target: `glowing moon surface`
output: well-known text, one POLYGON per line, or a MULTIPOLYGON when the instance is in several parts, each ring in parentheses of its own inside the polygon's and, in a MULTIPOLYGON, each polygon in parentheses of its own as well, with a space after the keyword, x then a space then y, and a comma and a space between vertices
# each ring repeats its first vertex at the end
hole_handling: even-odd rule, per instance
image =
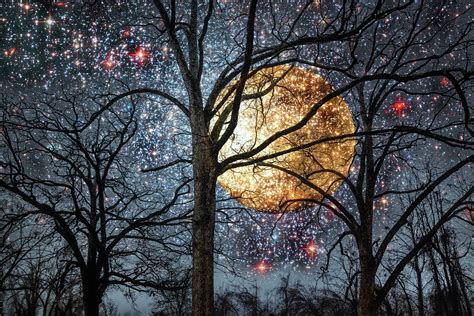
MULTIPOLYGON (((320 76, 308 70, 296 67, 278 66, 258 71, 247 81, 241 106, 238 124, 232 136, 221 150, 220 160, 251 150, 259 145, 270 136, 299 122, 319 100, 333 90, 330 84, 320 76)), ((300 210, 307 203, 301 200, 320 201, 324 196, 287 173, 268 166, 252 165, 228 170, 217 179, 221 186, 246 207, 260 211, 273 212, 284 212, 300 210)), ((341 176, 347 176, 355 151, 355 138, 344 137, 340 139, 327 141, 265 161, 302 175, 327 194, 333 194, 341 183, 341 176)), ((342 97, 335 97, 322 105, 304 127, 277 140, 256 155, 257 158, 317 141, 355 133, 355 127, 350 110, 342 97)), ((219 98, 223 105, 219 114, 225 113, 225 109, 233 99, 232 88, 237 81, 231 83, 219 98)))

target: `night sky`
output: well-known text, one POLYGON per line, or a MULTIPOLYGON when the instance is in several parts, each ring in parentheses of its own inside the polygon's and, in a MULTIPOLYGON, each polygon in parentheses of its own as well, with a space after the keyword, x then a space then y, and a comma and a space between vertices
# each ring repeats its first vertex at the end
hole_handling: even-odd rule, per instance
MULTIPOLYGON (((111 5, 98 1, 95 5, 74 3, 70 1, 47 1, 5 0, 0 6, 0 94, 33 100, 37 95, 60 95, 62 91, 74 91, 82 95, 107 95, 105 99, 128 89, 144 87, 160 88, 186 104, 187 97, 172 50, 161 33, 159 19, 151 1, 111 1, 111 5)), ((308 205, 298 211, 286 214, 257 212, 242 205, 219 186, 216 244, 218 267, 221 271, 230 270, 256 281, 271 277, 274 273, 291 271, 303 276, 310 273, 319 273, 326 262, 326 254, 337 239, 347 228, 328 208, 308 205)), ((430 1, 416 18, 410 13, 422 3, 418 0, 402 12, 394 12, 370 27, 371 36, 362 37, 351 43, 330 42, 321 46, 317 52, 312 47, 302 51, 302 56, 327 67, 298 65, 322 76, 335 88, 341 87, 352 79, 329 66, 348 67, 357 59, 352 74, 373 73, 390 65, 392 56, 400 53, 417 17, 417 44, 404 53, 399 72, 410 73, 418 68, 432 69, 436 66, 472 68, 472 42, 466 48, 445 52, 445 48, 460 37, 463 30, 472 19, 471 4, 467 1, 448 1, 428 28, 423 28, 442 1, 430 1), (372 64, 368 65, 371 49, 380 54, 372 64), (425 56, 440 55, 436 62, 425 63, 425 56)), ((191 137, 186 117, 174 106, 156 96, 142 94, 132 101, 124 100, 114 105, 124 112, 137 110, 138 132, 124 151, 130 168, 138 171, 128 175, 135 185, 159 189, 163 197, 174 190, 179 182, 192 175, 191 164, 180 164, 159 172, 142 173, 142 170, 165 164, 177 158, 190 159, 191 137)), ((412 82, 397 84, 383 99, 374 123, 379 130, 396 126, 417 126, 430 129, 451 139, 472 139, 462 122, 464 113, 450 81, 441 75, 412 82)), ((396 140, 407 148, 387 157, 377 181, 377 193, 393 190, 409 190, 435 176, 467 155, 469 150, 454 147, 437 140, 423 137, 408 145, 413 139, 408 138, 396 140)), ((246 8, 237 1, 217 1, 216 14, 212 20, 205 46, 206 57, 202 87, 205 94, 209 92, 220 70, 236 55, 243 44, 241 31, 245 24, 241 14, 246 8)), ((278 42, 273 25, 286 29, 303 4, 288 4, 279 0, 271 8, 261 5, 256 24, 256 50, 278 42), (279 16, 276 23, 272 14, 279 16)), ((375 239, 383 234, 411 198, 388 194, 378 197, 375 204, 375 239)), ((315 1, 296 27, 297 33, 311 35, 322 31, 338 8, 325 1, 315 1)), ((341 95, 350 108, 356 128, 361 127, 360 100, 354 88, 341 95)), ((333 195, 352 212, 357 213, 355 202, 347 185, 342 184, 333 195)), ((472 168, 468 168, 456 175, 455 183, 465 188, 472 185, 472 168)), ((457 196, 456 189, 447 184, 439 189, 446 203, 457 196)), ((190 193, 173 211, 177 213, 187 210, 193 205, 190 193)), ((174 243, 187 247, 190 240, 189 231, 183 230, 174 243)), ((349 179, 355 181, 359 165, 357 153, 349 170, 349 179)), ((464 234, 472 235, 465 223, 456 220, 451 225, 464 234)), ((372 1, 360 1, 353 10, 362 13, 371 6, 372 1)), ((371 80, 364 89, 377 91, 381 84, 371 80)), ((472 103, 472 83, 466 83, 466 98, 472 103)), ((98 108, 92 99, 84 98, 83 107, 98 108)), ((374 145, 385 143, 388 136, 380 135, 374 145)), ((48 165, 42 165, 42 172, 55 174, 48 165)), ((186 4, 179 2, 178 12, 186 12, 186 4)), ((466 37, 465 42, 474 40, 470 32, 466 37)), ((470 214, 460 214, 468 219, 470 214)))

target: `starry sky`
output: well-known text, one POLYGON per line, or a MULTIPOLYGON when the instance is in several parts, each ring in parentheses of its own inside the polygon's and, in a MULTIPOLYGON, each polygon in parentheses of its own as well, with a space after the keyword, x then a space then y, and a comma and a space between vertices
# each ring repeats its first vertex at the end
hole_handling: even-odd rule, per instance
MULTIPOLYGON (((170 47, 160 30, 160 23, 151 1, 113 1, 113 6, 99 1, 94 5, 68 1, 46 1, 4 0, 0 12, 0 93, 28 96, 37 93, 55 93, 65 88, 86 91, 91 94, 118 93, 130 88, 151 87, 163 89, 184 102, 187 97, 170 47)), ((319 268, 330 246, 344 230, 344 226, 331 211, 322 207, 308 207, 290 214, 274 214, 260 213, 244 207, 229 196, 223 188, 218 187, 217 256, 223 267, 258 276, 282 269, 305 271, 319 268)), ((137 98, 140 128, 133 142, 127 149, 131 163, 138 172, 171 161, 177 157, 189 158, 191 137, 186 118, 175 107, 154 96, 144 95, 137 98)), ((386 96, 376 119, 379 129, 396 125, 441 126, 462 119, 463 111, 449 98, 454 90, 446 77, 436 77, 396 87, 386 96)), ((462 157, 466 153, 429 138, 388 158, 377 185, 380 190, 411 187, 416 181, 427 177, 426 167, 432 171, 444 168, 462 157)), ((438 53, 450 42, 458 38, 460 31, 472 15, 469 1, 447 1, 445 5, 433 0, 432 7, 424 7, 419 21, 420 42, 432 38, 428 45, 416 45, 406 54, 404 68, 413 69, 421 64, 425 56, 438 53), (441 11, 429 28, 422 29, 430 18, 430 10, 441 7, 441 11)), ((237 1, 217 1, 216 14, 205 46, 206 60, 202 86, 204 93, 208 93, 220 70, 239 50, 245 19, 241 17, 244 7, 237 1)), ((381 54, 370 69, 389 65, 390 54, 397 54, 409 32, 413 17, 408 13, 422 5, 418 0, 403 12, 389 15, 375 26, 374 38, 358 38, 355 53, 362 65, 354 71, 362 71, 372 45, 377 42, 376 50, 381 54)), ((257 20, 256 47, 264 47, 278 41, 272 32, 272 25, 287 26, 287 22, 302 8, 303 3, 289 4, 279 1, 270 8, 262 8, 257 20), (278 23, 272 18, 271 13, 282 16, 278 23)), ((316 1, 297 27, 297 32, 312 34, 324 28, 331 16, 332 5, 316 1)), ((334 43, 319 47, 317 62, 326 65, 349 66, 353 60, 348 46, 334 43)), ((380 198, 374 208, 377 233, 382 232, 404 202, 388 195, 380 198)), ((190 165, 180 165, 150 176, 149 180, 163 183, 162 190, 173 190, 176 181, 192 174, 190 165)), ((453 51, 439 58, 438 63, 447 66, 461 63, 471 69, 472 49, 468 49, 468 57, 465 51, 453 51)), ((319 73, 336 88, 351 80, 336 71, 304 66, 319 73)), ((352 90, 342 95, 352 112, 354 121, 359 127, 360 119, 357 96, 352 90)), ((333 194, 355 211, 349 189, 343 185, 333 194)), ((461 139, 467 134, 462 127, 456 126, 440 132, 450 137, 461 139)), ((355 9, 362 12, 371 6, 371 1, 360 1, 355 9)), ((358 172, 357 157, 351 165, 349 179, 358 172)), ((130 102, 121 102, 117 106, 130 109, 130 102)), ((302 53, 305 58, 316 53, 310 49, 302 53)), ((186 13, 186 4, 179 4, 178 10, 186 13)), ((467 174, 459 178, 469 185, 467 174)), ((370 82, 368 86, 377 89, 377 84, 370 82)))

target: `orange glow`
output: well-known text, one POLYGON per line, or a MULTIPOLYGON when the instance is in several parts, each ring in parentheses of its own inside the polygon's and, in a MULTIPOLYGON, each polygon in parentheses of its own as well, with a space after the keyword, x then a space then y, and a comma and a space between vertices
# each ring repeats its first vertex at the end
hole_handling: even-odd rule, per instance
POLYGON ((122 36, 126 38, 127 38, 131 36, 131 31, 129 29, 125 29, 124 31, 123 29, 122 36))
POLYGON ((101 63, 102 68, 107 71, 111 71, 116 65, 114 60, 111 54, 108 54, 106 59, 101 63))
POLYGON ((304 249, 309 257, 312 258, 314 258, 316 256, 318 249, 317 245, 315 245, 314 240, 311 240, 308 244, 304 249))
POLYGON ((267 273, 270 269, 271 268, 269 264, 262 260, 263 261, 258 262, 256 266, 255 265, 255 269, 258 273, 263 274, 267 273))
MULTIPOLYGON (((314 104, 333 90, 332 86, 320 76, 309 70, 303 68, 286 66, 280 66, 261 70, 254 75, 247 81, 244 92, 248 96, 241 104, 238 124, 233 134, 220 152, 221 161, 236 154, 252 150, 273 134, 298 123, 313 108, 314 104)), ((268 166, 256 166, 250 165, 228 170, 218 178, 219 184, 243 205, 258 211, 282 213, 301 210, 308 204, 304 200, 319 201, 324 195, 307 186, 290 174, 268 166)), ((354 155, 355 140, 349 137, 341 140, 326 141, 300 150, 296 150, 265 161, 300 174, 326 194, 333 194, 341 183, 340 175, 347 175, 354 155)), ((342 97, 334 97, 322 105, 304 127, 276 140, 254 157, 259 157, 287 150, 295 149, 299 146, 323 139, 354 134, 355 128, 351 111, 342 97)), ((233 81, 220 95, 218 102, 222 99, 237 81, 233 81)), ((226 99, 222 108, 226 108, 233 99, 232 96, 226 99)), ((223 117, 222 121, 229 121, 223 117)))
POLYGON ((14 47, 13 47, 9 49, 4 51, 4 55, 9 58, 13 56, 16 52, 16 48, 14 47))

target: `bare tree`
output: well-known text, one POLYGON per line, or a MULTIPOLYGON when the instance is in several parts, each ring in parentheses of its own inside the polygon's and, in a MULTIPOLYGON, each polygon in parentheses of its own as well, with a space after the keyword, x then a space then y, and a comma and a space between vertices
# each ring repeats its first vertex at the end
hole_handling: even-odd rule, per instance
MULTIPOLYGON (((322 205, 333 212, 345 224, 347 231, 341 235, 329 252, 329 256, 336 245, 347 236, 352 235, 357 245, 359 268, 357 273, 359 279, 358 302, 358 314, 363 315, 373 315, 381 307, 390 291, 396 284, 401 272, 427 247, 440 229, 448 222, 467 210, 472 201, 473 188, 471 184, 462 183, 454 185, 453 180, 456 176, 461 177, 463 172, 474 160, 473 156, 461 150, 459 161, 442 171, 433 172, 437 167, 431 167, 424 173, 396 153, 412 147, 415 142, 424 142, 424 139, 409 133, 392 132, 388 137, 372 137, 372 122, 367 127, 371 132, 367 135, 361 137, 361 151, 356 161, 356 175, 347 177, 340 174, 340 178, 348 187, 352 195, 351 199, 345 200, 328 194, 311 182, 311 174, 301 174, 270 163, 261 163, 262 166, 270 167, 287 172, 300 180, 301 184, 312 188, 321 194, 327 201, 310 201, 322 205), (383 179, 384 161, 390 160, 389 156, 402 160, 420 181, 410 184, 396 183, 392 185, 379 186, 383 179), (399 238, 404 235, 407 224, 416 217, 418 212, 430 214, 426 229, 410 242, 407 251, 394 262, 389 254, 393 247, 401 242, 399 238), (426 202, 449 187, 451 198, 444 197, 440 212, 435 212, 436 209, 427 207, 426 202), (380 230, 375 220, 377 219, 376 212, 380 205, 386 205, 386 211, 394 210, 387 215, 383 225, 385 232, 374 236, 376 228, 380 230), (378 273, 385 273, 387 277, 380 277, 378 273), (385 267, 385 260, 389 261, 385 267), (393 204, 389 208, 388 203, 393 204), (350 210, 355 208, 355 212, 350 210)), ((321 172, 336 172, 329 168, 321 172)), ((471 145, 467 142, 461 148, 471 145)), ((288 201, 292 203, 301 201, 288 201)))
MULTIPOLYGON (((6 282, 5 291, 5 296, 10 307, 10 313, 14 313, 20 315, 37 315, 41 313, 43 315, 74 315, 82 310, 82 302, 80 298, 80 278, 71 261, 67 248, 59 249, 60 244, 50 232, 48 232, 48 238, 41 238, 41 243, 25 255, 23 261, 15 267, 6 282)), ((44 229, 44 224, 38 225, 44 229)))
POLYGON ((183 287, 177 267, 182 268, 180 261, 184 250, 173 242, 173 235, 188 231, 184 224, 190 212, 185 197, 189 191, 187 181, 181 179, 169 198, 157 194, 159 186, 149 184, 147 176, 135 177, 137 169, 132 167, 133 156, 129 146, 138 129, 134 99, 129 110, 111 110, 103 113, 85 130, 81 131, 78 127, 81 121, 86 121, 108 96, 91 97, 82 93, 64 92, 55 96, 46 95, 6 98, 2 102, 1 138, 0 186, 13 197, 21 200, 28 206, 10 214, 7 220, 16 221, 32 216, 38 217, 60 237, 71 254, 70 265, 79 270, 85 315, 98 315, 100 303, 105 292, 110 286, 123 285, 134 288, 147 287, 164 290, 173 290, 183 287))
MULTIPOLYGON (((464 53, 471 27, 469 22, 463 27, 457 26, 457 36, 437 52, 420 49, 420 45, 436 45, 441 36, 436 31, 463 19, 462 4, 458 8, 457 17, 440 21, 439 17, 445 14, 445 3, 435 7, 412 1, 375 1, 368 3, 345 1, 338 3, 303 1, 287 10, 284 3, 251 1, 221 6, 213 0, 205 4, 193 0, 188 3, 168 2, 156 0, 154 4, 159 16, 143 19, 143 25, 152 27, 157 33, 157 39, 170 47, 172 52, 172 63, 178 67, 181 77, 180 84, 186 92, 185 101, 177 99, 164 89, 144 88, 128 91, 118 96, 116 100, 138 93, 153 93, 173 103, 187 116, 192 136, 192 158, 186 159, 178 158, 169 165, 191 162, 193 167, 194 204, 193 225, 193 313, 197 315, 211 315, 213 310, 213 254, 216 200, 216 182, 219 175, 230 169, 252 164, 285 154, 276 152, 272 157, 257 157, 271 143, 304 127, 322 105, 333 98, 347 93, 356 87, 360 90, 392 87, 396 83, 420 82, 427 78, 446 76, 462 103, 465 117, 469 117, 467 102, 461 84, 471 73, 465 65, 464 53), (231 138, 239 122, 241 100, 260 97, 268 92, 259 93, 255 96, 245 95, 246 81, 261 69, 292 63, 318 68, 338 83, 336 88, 315 104, 303 118, 293 125, 275 133, 249 150, 221 159, 219 154, 222 148, 231 138), (217 41, 222 47, 221 55, 213 59, 211 41, 217 41), (229 102, 222 102, 221 96, 226 94, 226 88, 234 79, 238 80, 225 98, 229 102), (462 64, 444 62, 452 53, 462 64), (210 83, 207 74, 216 79, 210 83)), ((375 134, 371 127, 377 104, 389 96, 386 92, 374 93, 373 106, 364 108, 363 115, 364 133, 375 134)), ((369 247, 372 238, 370 202, 365 202, 362 227, 366 230, 359 241, 369 247)), ((362 297, 371 296, 373 273, 362 274, 361 293, 362 297)), ((429 138, 435 132, 397 126, 383 133, 420 133, 429 138)), ((361 300, 361 313, 370 314, 374 304, 368 300, 361 300)), ((362 160, 371 155, 372 138, 367 135, 362 160)), ((363 266, 373 266, 373 258, 364 252, 360 255, 363 266)), ((368 178, 367 190, 369 194, 376 178, 368 178)), ((457 144, 457 141, 440 137, 441 141, 457 144)), ((307 148, 315 144, 306 144, 307 148)))
MULTIPOLYGON (((216 190, 218 176, 232 169, 257 164, 268 168, 272 159, 325 142, 352 139, 359 140, 357 180, 351 186, 358 212, 358 220, 348 211, 337 204, 334 210, 355 236, 360 253, 359 313, 371 316, 383 300, 400 270, 407 264, 403 260, 375 299, 375 272, 389 243, 421 201, 450 176, 472 162, 472 157, 462 160, 421 190, 419 195, 400 217, 374 254, 373 221, 374 202, 391 193, 376 193, 375 189, 385 158, 396 154, 409 145, 409 141, 402 144, 393 152, 392 145, 413 135, 420 138, 430 138, 454 147, 466 146, 466 140, 442 135, 447 126, 430 124, 418 125, 393 124, 388 127, 377 122, 385 101, 397 94, 427 97, 433 89, 425 84, 431 80, 445 78, 449 86, 438 97, 460 99, 462 123, 448 126, 463 128, 471 134, 469 106, 465 91, 472 77, 469 59, 472 21, 465 17, 470 11, 466 3, 433 5, 414 1, 371 1, 360 3, 352 0, 335 2, 303 1, 290 5, 277 1, 261 1, 253 0, 222 5, 212 0, 204 3, 194 0, 184 2, 154 0, 152 10, 133 23, 152 29, 157 39, 172 50, 169 68, 176 67, 179 72, 178 85, 185 94, 183 98, 174 95, 168 87, 133 89, 114 96, 84 123, 76 124, 69 135, 87 133, 100 119, 102 114, 114 108, 115 103, 138 94, 153 94, 175 105, 187 118, 192 140, 191 157, 181 157, 178 153, 174 160, 153 170, 160 170, 179 164, 192 164, 194 201, 192 230, 193 271, 192 290, 193 315, 209 315, 213 314, 214 288, 213 279, 216 190), (296 65, 316 69, 332 83, 334 88, 312 105, 308 112, 291 125, 246 149, 224 158, 220 155, 225 144, 231 141, 239 122, 242 102, 270 94, 280 78, 268 78, 270 88, 251 95, 246 89, 247 81, 263 69, 269 69, 280 65, 296 65), (303 128, 326 102, 341 96, 350 97, 356 106, 360 127, 357 133, 290 146, 279 152, 263 154, 269 145, 303 128), (381 137, 385 145, 376 144, 377 137, 381 137)), ((468 195, 453 204, 434 230, 456 213, 468 195)), ((293 174, 310 187, 305 175, 293 174)), ((335 199, 318 192, 334 203, 335 199)))
POLYGON ((18 267, 22 265, 31 258, 31 255, 41 244, 50 241, 51 232, 45 231, 33 220, 26 221, 20 220, 14 221, 10 220, 11 215, 16 213, 20 210, 25 210, 24 206, 13 199, 9 199, 7 196, 3 196, 2 202, 0 225, 0 230, 1 234, 0 245, 1 252, 0 263, 1 267, 0 272, 0 315, 4 312, 5 301, 7 297, 10 279, 16 275, 18 267))
MULTIPOLYGON (((470 302, 470 292, 472 280, 472 276, 468 266, 465 266, 465 262, 469 262, 469 255, 472 241, 470 236, 463 236, 462 226, 452 226, 444 225, 431 240, 424 251, 423 254, 429 268, 426 274, 431 275, 432 284, 431 289, 431 293, 427 293, 431 302, 430 313, 442 315, 458 314, 461 315, 472 315, 472 310, 470 302), (461 231, 456 234, 456 230, 461 231)), ((425 216, 419 224, 419 230, 426 231, 429 227, 429 220, 425 216)), ((437 212, 441 211, 436 207, 441 204, 439 201, 433 207, 437 212)))
MULTIPOLYGON (((264 141, 245 153, 226 159, 223 163, 231 161, 224 169, 241 167, 255 162, 261 169, 270 167, 287 173, 299 179, 302 186, 307 186, 324 197, 323 201, 307 201, 321 204, 338 216, 347 227, 347 232, 342 235, 338 242, 348 235, 354 236, 358 251, 359 270, 358 313, 362 315, 374 315, 383 305, 391 288, 395 285, 400 274, 413 259, 426 246, 440 228, 472 204, 472 182, 458 183, 472 164, 472 121, 466 96, 472 90, 472 69, 469 61, 464 54, 470 54, 466 47, 472 44, 471 24, 458 17, 471 12, 463 7, 452 17, 444 16, 445 4, 428 8, 420 4, 407 11, 396 7, 393 15, 397 16, 401 12, 412 12, 410 22, 398 28, 406 36, 402 38, 376 23, 347 41, 347 50, 340 53, 350 56, 346 68, 334 65, 327 61, 321 63, 308 61, 298 57, 298 62, 324 69, 333 75, 342 75, 349 81, 347 85, 330 93, 318 103, 322 104, 335 96, 347 91, 346 97, 356 106, 354 113, 359 124, 356 133, 304 143, 280 152, 250 158, 269 143, 264 141), (281 167, 283 155, 295 150, 303 150, 322 143, 334 144, 351 138, 358 140, 358 149, 352 172, 349 177, 329 167, 313 168, 308 165, 304 174, 281 167), (446 190, 450 190, 450 197, 445 197, 441 212, 431 219, 429 228, 411 244, 408 251, 396 262, 384 267, 388 249, 398 242, 399 233, 405 229, 407 223, 429 198, 446 190), (311 180, 325 173, 336 175, 339 181, 345 185, 352 197, 348 200, 344 200, 315 185, 311 180), (434 142, 451 148, 450 160, 438 161, 425 152, 426 169, 421 161, 404 157, 405 151, 420 156, 419 146, 433 146, 434 142), (375 211, 386 203, 391 204, 386 221, 386 233, 376 236, 374 230, 375 211), (407 179, 400 183, 385 180, 394 164, 408 172, 413 180, 407 179), (410 97, 426 109, 424 113, 403 113, 407 108, 410 97), (433 48, 436 53, 417 49, 420 44, 433 48), (387 271, 386 277, 378 278, 380 271, 387 271), (447 30, 450 26, 456 28, 456 35, 447 30), (435 46, 440 40, 445 44, 441 47, 435 46), (451 66, 453 59, 458 61, 455 67, 451 66), (240 158, 249 159, 242 162, 234 162, 240 158), (403 111, 396 110, 401 104, 403 111)), ((277 133, 276 137, 293 131, 307 123, 313 113, 309 113, 307 117, 291 128, 277 133)), ((312 159, 318 163, 318 155, 313 155, 312 159)), ((294 200, 286 203, 301 203, 294 200)))
MULTIPOLYGON (((189 285, 177 291, 159 291, 153 294, 156 294, 155 305, 156 307, 153 312, 153 315, 169 315, 184 316, 190 314, 191 306, 191 298, 190 287, 189 285)), ((188 280, 188 285, 190 282, 190 274, 188 280)))

